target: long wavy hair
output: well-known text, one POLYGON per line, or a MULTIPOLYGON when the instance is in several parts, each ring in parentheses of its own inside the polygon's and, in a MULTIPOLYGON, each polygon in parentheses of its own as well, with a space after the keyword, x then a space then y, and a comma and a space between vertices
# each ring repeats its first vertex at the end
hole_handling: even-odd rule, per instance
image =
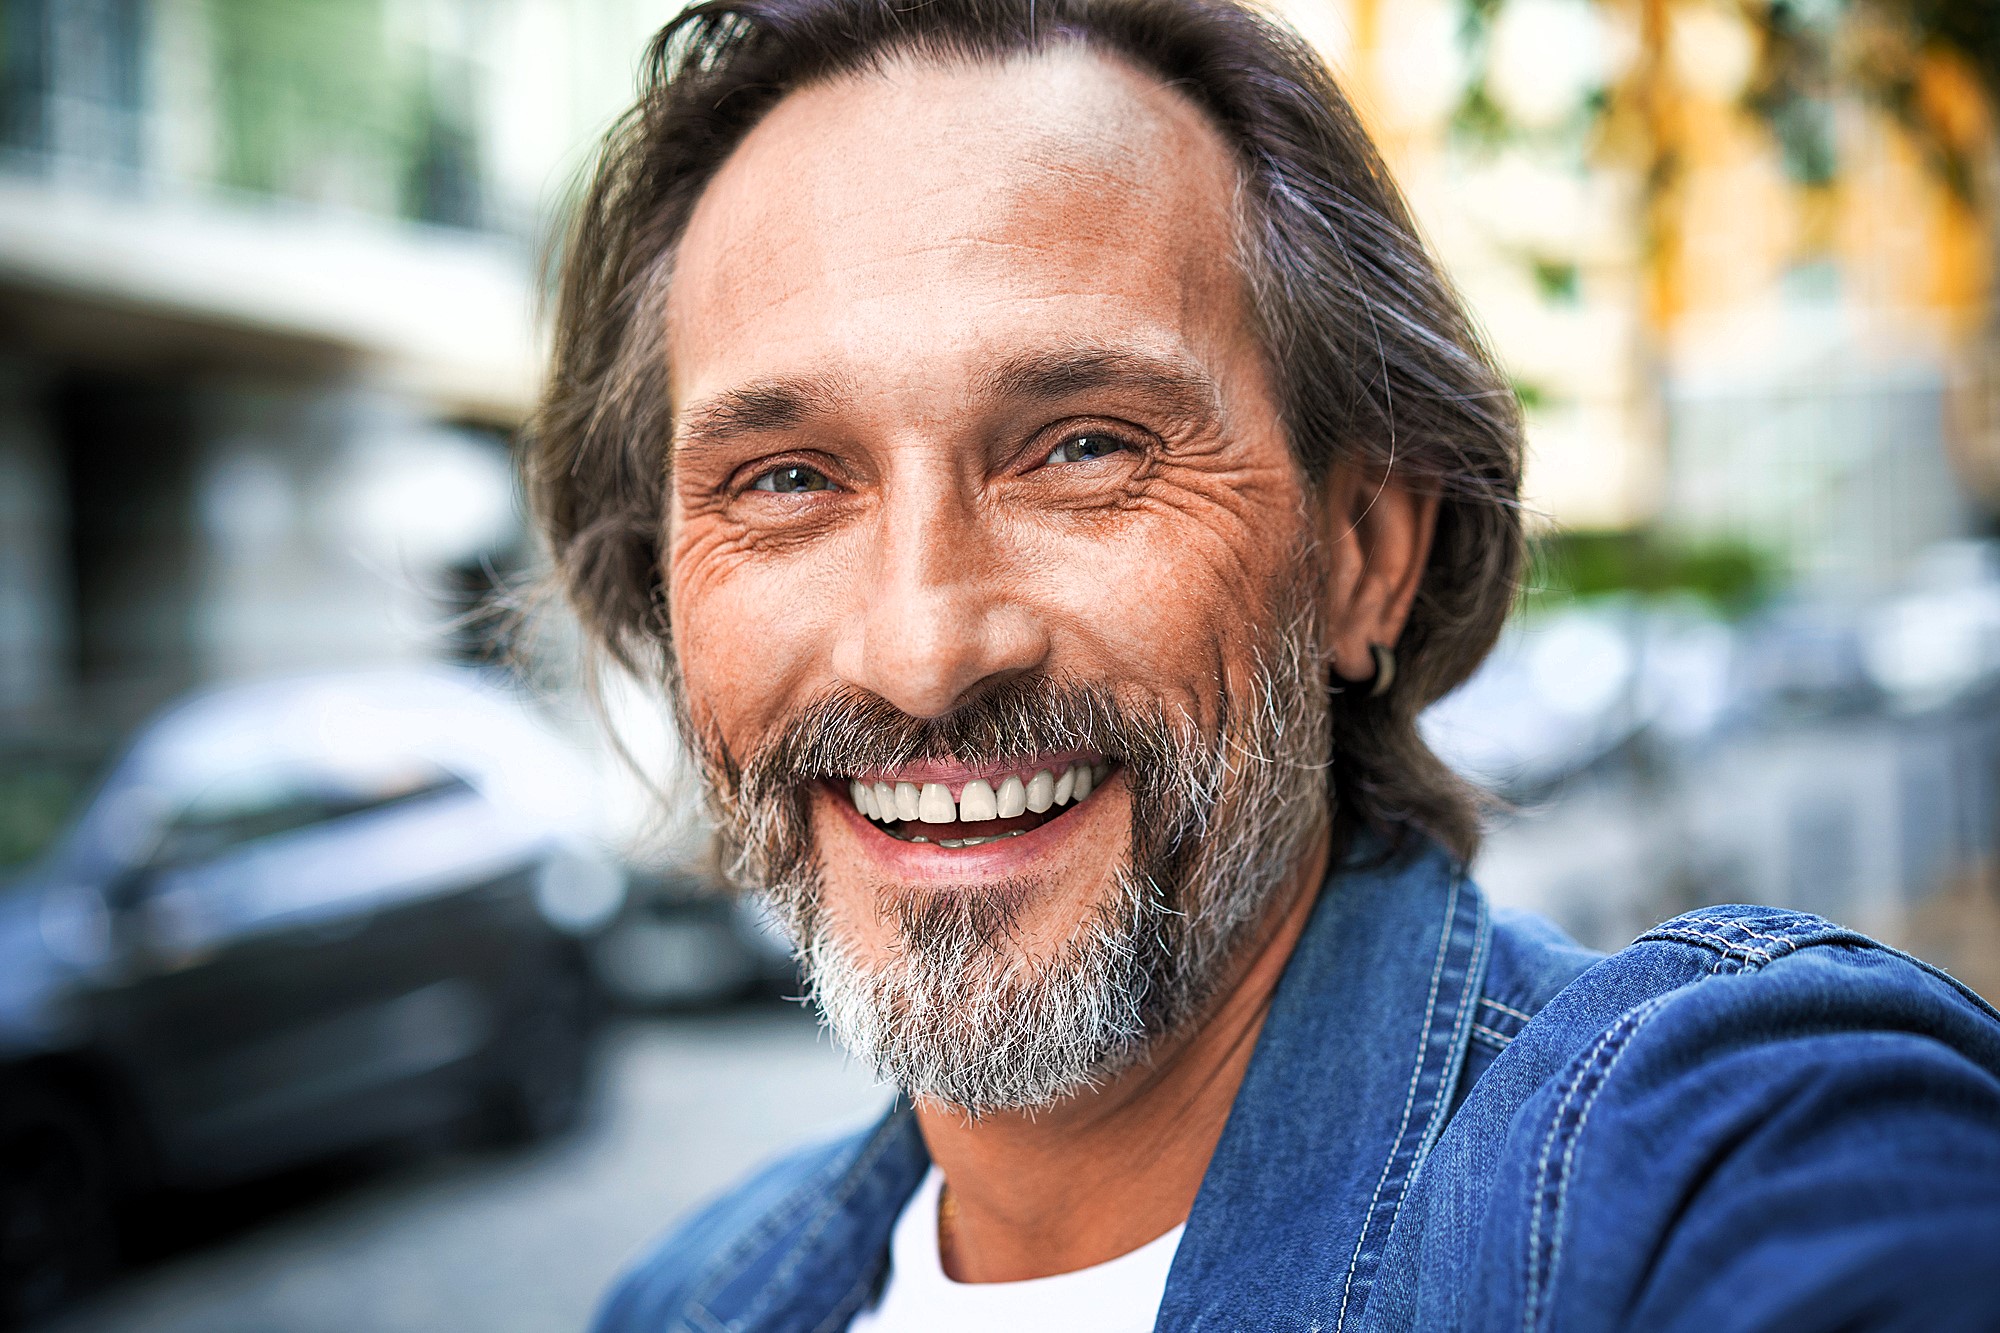
POLYGON ((1520 406, 1418 232, 1383 163, 1325 65, 1298 36, 1270 18, 1225 0, 705 0, 673 19, 649 45, 641 98, 608 135, 561 253, 552 374, 524 456, 528 488, 561 588, 597 645, 638 672, 658 672, 671 649, 661 564, 672 410, 661 330, 674 252, 699 195, 744 136, 791 90, 907 57, 976 62, 1076 43, 1118 57, 1172 85, 1207 114, 1235 155, 1245 184, 1239 256, 1296 460, 1312 482, 1344 460, 1438 497, 1440 506, 1426 571, 1398 644, 1395 686, 1379 697, 1351 688, 1335 699, 1330 796, 1342 834, 1371 826, 1393 846, 1420 829, 1469 860, 1479 838, 1479 796, 1428 749, 1416 728, 1419 711, 1465 679, 1491 646, 1513 601, 1524 554, 1518 500, 1521 446, 1520 406))

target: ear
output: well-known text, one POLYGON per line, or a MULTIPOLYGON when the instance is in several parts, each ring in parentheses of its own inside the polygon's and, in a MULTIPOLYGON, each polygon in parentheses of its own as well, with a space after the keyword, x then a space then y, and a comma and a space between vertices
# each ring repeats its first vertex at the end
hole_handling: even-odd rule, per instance
POLYGON ((1318 536, 1330 571, 1323 605, 1322 656, 1338 675, 1349 681, 1365 681, 1375 674, 1370 645, 1393 646, 1399 638, 1423 575, 1434 531, 1438 504, 1437 495, 1415 491, 1393 473, 1375 467, 1338 464, 1322 483, 1315 507, 1318 536))

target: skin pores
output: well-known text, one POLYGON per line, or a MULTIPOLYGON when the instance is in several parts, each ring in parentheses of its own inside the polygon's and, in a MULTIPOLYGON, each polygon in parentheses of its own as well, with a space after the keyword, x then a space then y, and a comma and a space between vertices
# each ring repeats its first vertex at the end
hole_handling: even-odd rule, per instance
MULTIPOLYGON (((676 415, 665 572, 684 702, 693 723, 741 756, 774 738, 801 709, 837 690, 862 690, 917 718, 941 717, 992 684, 1032 674, 1091 683, 1216 730, 1221 699, 1242 697, 1308 526, 1306 487, 1289 453, 1233 256, 1237 170, 1216 133, 1180 95, 1116 62, 1079 50, 1059 50, 992 65, 897 64, 790 94, 746 139, 701 197, 676 257, 665 337, 676 415)), ((1089 798, 1032 835, 959 850, 895 839, 856 809, 843 784, 813 787, 810 818, 825 918, 852 951, 886 955, 897 946, 886 893, 977 893, 1004 881, 1017 894, 1010 941, 1027 960, 1049 959, 1107 899, 1130 842, 1130 793, 1115 766, 1089 798)))

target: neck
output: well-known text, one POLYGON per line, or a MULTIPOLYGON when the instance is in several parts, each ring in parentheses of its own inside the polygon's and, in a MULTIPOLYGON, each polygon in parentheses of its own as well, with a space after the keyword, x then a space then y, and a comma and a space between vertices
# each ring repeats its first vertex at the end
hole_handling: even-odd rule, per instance
POLYGON ((1157 1044, 1149 1059, 1089 1092, 1033 1112, 998 1113, 971 1120, 953 1107, 921 1100, 915 1110, 929 1153, 945 1177, 947 1225, 939 1230, 945 1272, 961 1282, 1014 1281, 1073 1271, 1127 1254, 1186 1221, 1250 1060, 1279 979, 1311 911, 1328 864, 1328 838, 1324 831, 1285 885, 1237 963, 1234 979, 1200 1023, 1157 1044))

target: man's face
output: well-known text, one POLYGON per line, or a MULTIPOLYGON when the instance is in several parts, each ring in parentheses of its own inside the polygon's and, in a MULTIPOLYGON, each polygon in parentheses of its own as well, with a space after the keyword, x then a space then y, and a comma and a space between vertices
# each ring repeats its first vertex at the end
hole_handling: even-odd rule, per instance
MULTIPOLYGON (((817 946, 818 963, 879 981, 929 948, 957 975, 968 1014, 929 1013, 930 1026, 1052 1022, 1031 1004, 1001 1021, 989 1011, 1032 984, 1077 988, 1065 971, 1115 969, 1133 934, 1190 912, 1177 876, 1232 822, 1292 842, 1325 813, 1317 774, 1258 778, 1271 726, 1288 722, 1298 764, 1324 758, 1323 697, 1296 719, 1271 717, 1269 688, 1314 695, 1306 486, 1290 454, 1235 262, 1237 171, 1217 133, 1183 97, 1117 63, 1078 49, 992 65, 894 64, 789 95, 746 139, 702 196, 676 256, 666 338, 676 419, 665 574, 683 707, 731 828, 817 946)), ((949 1010, 952 978, 933 976, 925 999, 877 988, 849 1005, 949 1010)), ((1159 998, 1140 995, 1126 1021, 1144 1026, 1159 998)))

